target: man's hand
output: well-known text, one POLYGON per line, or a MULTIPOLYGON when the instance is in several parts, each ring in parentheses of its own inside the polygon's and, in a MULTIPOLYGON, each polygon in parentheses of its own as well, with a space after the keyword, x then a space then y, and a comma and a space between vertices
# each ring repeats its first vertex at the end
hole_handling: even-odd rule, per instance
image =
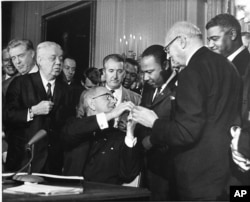
POLYGON ((31 107, 33 108, 31 108, 34 115, 34 116, 41 115, 45 115, 49 114, 49 113, 52 109, 54 105, 54 103, 50 101, 41 101, 40 103, 34 106, 31 107))
POLYGON ((233 161, 238 165, 241 170, 242 171, 244 172, 250 170, 250 160, 246 158, 238 152, 238 143, 241 132, 241 128, 237 126, 233 126, 232 128, 231 126, 231 131, 230 131, 233 138, 231 142, 231 148, 233 161))
POLYGON ((145 149, 147 150, 151 149, 152 145, 150 141, 150 136, 148 136, 144 137, 144 139, 142 140, 142 144, 145 149))
POLYGON ((127 110, 127 111, 131 111, 132 109, 135 105, 130 101, 126 102, 121 103, 110 112, 106 113, 106 117, 108 121, 115 118, 119 117, 123 112, 127 110))
POLYGON ((154 123, 157 118, 158 120, 158 117, 155 112, 146 108, 139 106, 135 106, 132 111, 132 119, 136 122, 137 122, 146 127, 152 128, 154 123))

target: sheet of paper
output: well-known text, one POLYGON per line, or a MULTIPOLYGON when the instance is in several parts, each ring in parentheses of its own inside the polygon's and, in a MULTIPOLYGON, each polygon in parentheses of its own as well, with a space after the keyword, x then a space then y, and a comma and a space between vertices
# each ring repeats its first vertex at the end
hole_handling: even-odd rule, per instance
POLYGON ((19 186, 8 188, 2 191, 5 193, 20 194, 26 193, 33 194, 37 194, 42 196, 57 195, 76 194, 82 193, 83 192, 83 188, 70 187, 56 186, 47 185, 39 184, 26 183, 26 184, 19 186))

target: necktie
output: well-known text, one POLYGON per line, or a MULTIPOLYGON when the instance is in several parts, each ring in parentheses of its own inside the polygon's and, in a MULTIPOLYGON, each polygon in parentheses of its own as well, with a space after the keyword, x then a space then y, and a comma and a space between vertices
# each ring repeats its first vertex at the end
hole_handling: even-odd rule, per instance
POLYGON ((46 93, 47 95, 47 99, 48 101, 52 101, 52 96, 51 87, 51 83, 48 83, 47 86, 48 88, 46 93))
POLYGON ((111 90, 109 91, 113 94, 115 91, 116 90, 111 90))
POLYGON ((158 87, 157 90, 156 94, 154 99, 159 96, 161 89, 161 87, 158 87))

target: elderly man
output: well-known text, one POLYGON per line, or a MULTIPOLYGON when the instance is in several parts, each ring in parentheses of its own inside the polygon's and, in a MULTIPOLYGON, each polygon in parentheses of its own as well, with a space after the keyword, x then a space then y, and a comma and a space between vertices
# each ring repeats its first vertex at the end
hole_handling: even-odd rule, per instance
MULTIPOLYGON (((41 129, 45 129, 48 133, 47 137, 43 138, 34 148, 34 156, 31 169, 32 172, 43 172, 60 174, 62 169, 63 154, 61 150, 60 140, 58 134, 65 118, 67 114, 65 99, 67 92, 67 86, 59 80, 57 78, 62 69, 62 62, 63 52, 60 46, 53 42, 41 42, 37 47, 37 63, 39 67, 39 72, 32 74, 27 74, 22 76, 16 77, 10 85, 6 97, 6 119, 8 130, 8 141, 9 145, 6 165, 8 171, 16 171, 27 163, 27 155, 25 150, 25 146, 30 139, 41 129)), ((19 67, 23 70, 24 67, 19 67)))
POLYGON ((139 171, 139 162, 137 150, 134 146, 136 143, 136 138, 134 138, 133 133, 135 123, 128 121, 127 126, 127 131, 126 136, 124 133, 108 124, 108 122, 117 117, 125 111, 130 111, 134 105, 131 101, 120 103, 116 108, 116 100, 110 91, 104 87, 94 87, 83 92, 80 99, 78 111, 78 118, 73 119, 67 123, 63 130, 63 138, 66 148, 75 148, 83 144, 88 148, 88 144, 90 144, 89 152, 88 150, 78 155, 76 160, 82 162, 82 172, 86 180, 105 183, 118 184, 131 181, 135 178, 139 171))
MULTIPOLYGON (((103 59, 103 63, 104 69, 103 71, 106 83, 105 85, 107 89, 111 91, 116 99, 118 100, 117 105, 125 101, 130 101, 134 103, 135 105, 139 105, 140 104, 141 96, 138 94, 130 90, 123 87, 122 83, 126 75, 124 67, 124 59, 121 55, 117 54, 112 54, 107 56, 103 59)), ((128 113, 124 112, 120 117, 115 120, 115 127, 119 127, 121 130, 125 131, 126 129, 126 122, 128 113)))
POLYGON ((235 65, 241 76, 245 75, 247 65, 250 61, 250 54, 247 48, 243 45, 241 35, 241 28, 240 24, 237 19, 233 16, 229 14, 220 14, 212 18, 206 25, 208 42, 208 45, 211 50, 224 56, 235 65))
POLYGON ((174 170, 178 195, 180 200, 209 200, 213 201, 219 198, 225 188, 230 172, 230 165, 229 167, 230 156, 228 152, 230 142, 229 129, 238 113, 239 100, 239 96, 241 81, 234 66, 224 57, 211 51, 203 46, 201 31, 193 24, 186 22, 177 22, 167 33, 165 50, 169 55, 173 66, 187 66, 179 73, 178 80, 178 85, 176 89, 176 98, 175 113, 172 121, 166 121, 166 119, 159 117, 154 111, 140 107, 135 107, 132 111, 133 120, 143 125, 152 129, 152 134, 148 140, 150 144, 155 145, 164 143, 170 146, 175 150, 174 157, 174 170))
POLYGON ((23 75, 29 73, 33 73, 38 71, 38 67, 36 66, 35 57, 35 52, 33 47, 33 43, 29 40, 23 39, 24 40, 14 39, 8 43, 8 51, 10 55, 12 61, 14 65, 20 74, 23 75))

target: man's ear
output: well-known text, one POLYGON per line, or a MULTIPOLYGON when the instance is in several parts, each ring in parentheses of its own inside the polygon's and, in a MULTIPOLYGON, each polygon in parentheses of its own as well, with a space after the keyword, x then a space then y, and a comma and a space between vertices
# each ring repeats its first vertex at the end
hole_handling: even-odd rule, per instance
POLYGON ((233 29, 229 32, 231 32, 231 38, 232 40, 236 40, 236 39, 238 35, 237 36, 237 31, 234 29, 233 29))
POLYGON ((95 111, 96 107, 95 108, 95 103, 93 99, 89 99, 88 98, 87 103, 89 107, 92 111, 95 111))
MULTIPOLYGON (((182 49, 184 49, 187 45, 187 38, 184 36, 180 36, 180 44, 182 49)), ((177 38, 177 40, 178 40, 178 39, 177 38)))

